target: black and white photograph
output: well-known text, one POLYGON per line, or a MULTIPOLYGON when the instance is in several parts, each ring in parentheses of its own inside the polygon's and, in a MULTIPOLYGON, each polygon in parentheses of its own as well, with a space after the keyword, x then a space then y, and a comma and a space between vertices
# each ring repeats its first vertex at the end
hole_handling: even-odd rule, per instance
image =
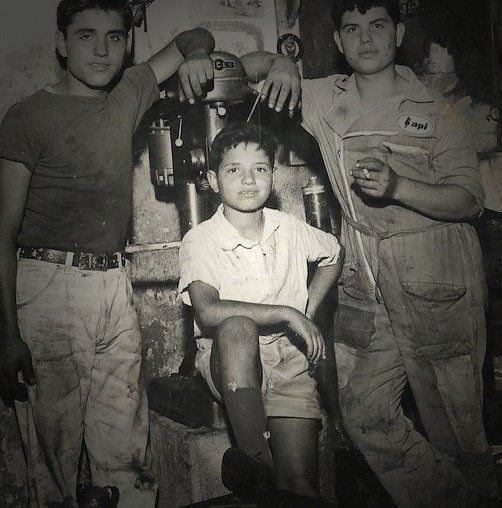
POLYGON ((496 0, 17 0, 2 2, 0 72, 0 508, 182 508, 225 507, 294 508, 502 508, 502 1, 496 0))

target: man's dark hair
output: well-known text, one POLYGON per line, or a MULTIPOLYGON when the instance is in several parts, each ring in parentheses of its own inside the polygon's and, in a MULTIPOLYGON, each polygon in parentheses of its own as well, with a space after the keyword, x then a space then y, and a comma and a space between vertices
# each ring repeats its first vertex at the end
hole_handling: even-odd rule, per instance
POLYGON ((401 16, 399 0, 334 0, 332 6, 331 15, 336 32, 339 31, 341 27, 341 21, 343 14, 357 10, 363 15, 370 9, 374 7, 382 7, 386 9, 395 26, 401 21, 401 16))
POLYGON ((68 27, 72 22, 75 16, 81 12, 92 9, 97 9, 105 11, 115 11, 119 13, 123 20, 126 33, 131 29, 133 21, 133 14, 128 0, 61 0, 57 9, 57 29, 66 36, 68 27))
MULTIPOLYGON (((57 9, 57 28, 66 38, 68 26, 72 23, 75 16, 81 12, 88 10, 95 9, 106 11, 115 11, 119 13, 123 20, 125 32, 128 33, 133 24, 133 13, 128 0, 61 0, 57 9)), ((55 52, 60 65, 64 69, 68 68, 66 58, 61 55, 57 49, 55 52)))
POLYGON ((267 129, 259 125, 243 122, 234 122, 225 127, 215 138, 211 147, 210 156, 210 169, 217 172, 226 151, 242 143, 246 144, 251 143, 257 144, 266 154, 272 166, 274 165, 277 147, 277 143, 273 134, 267 129))

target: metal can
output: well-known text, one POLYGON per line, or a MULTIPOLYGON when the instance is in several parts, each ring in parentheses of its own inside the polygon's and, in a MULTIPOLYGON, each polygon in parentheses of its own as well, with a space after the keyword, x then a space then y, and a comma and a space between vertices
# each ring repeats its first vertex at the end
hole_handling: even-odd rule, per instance
POLYGON ((325 188, 316 176, 311 176, 306 186, 302 188, 303 198, 305 210, 306 222, 312 226, 327 232, 332 232, 332 228, 330 215, 330 211, 327 194, 325 188))

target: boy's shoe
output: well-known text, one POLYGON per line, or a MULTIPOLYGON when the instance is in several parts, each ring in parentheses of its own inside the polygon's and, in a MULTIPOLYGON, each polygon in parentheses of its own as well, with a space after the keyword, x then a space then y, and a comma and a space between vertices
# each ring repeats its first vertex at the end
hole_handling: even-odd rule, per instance
POLYGON ((108 486, 102 487, 92 484, 78 484, 76 490, 78 506, 80 508, 116 508, 120 497, 120 493, 118 487, 114 486, 108 486))
POLYGON ((274 484, 271 471, 262 460, 244 452, 240 448, 233 447, 226 450, 222 459, 221 473, 223 485, 230 491, 245 499, 255 499, 259 493, 269 491, 273 488, 274 484))

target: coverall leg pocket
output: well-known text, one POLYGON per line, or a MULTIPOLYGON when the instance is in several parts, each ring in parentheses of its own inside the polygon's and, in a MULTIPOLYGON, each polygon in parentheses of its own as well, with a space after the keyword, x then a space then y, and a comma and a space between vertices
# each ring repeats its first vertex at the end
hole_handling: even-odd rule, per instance
POLYGON ((418 282, 407 281, 402 283, 411 331, 411 338, 414 345, 414 351, 416 359, 440 359, 472 354, 475 334, 473 322, 466 296, 466 287, 458 284, 450 283, 418 282))
POLYGON ((334 342, 345 344, 351 348, 362 349, 368 346, 375 331, 375 305, 374 294, 357 262, 346 258, 340 279, 341 283, 338 289, 338 303, 334 317, 334 342))
POLYGON ((417 360, 430 362, 433 368, 435 383, 462 455, 460 460, 463 472, 471 482, 484 492, 490 492, 493 484, 493 472, 490 465, 490 456, 482 419, 482 400, 476 356, 476 344, 478 332, 475 309, 471 308, 467 294, 466 287, 460 284, 444 283, 407 282, 402 284, 406 303, 409 307, 409 318, 414 346, 413 354, 417 360))
POLYGON ((371 338, 375 331, 375 303, 372 292, 365 282, 360 271, 357 268, 352 270, 353 274, 339 287, 338 296, 338 304, 335 312, 334 323, 334 342, 343 343, 350 347, 358 349, 365 348, 370 344, 371 338))
POLYGON ((470 454, 482 454, 486 452, 487 445, 481 416, 482 412, 480 396, 476 389, 477 385, 471 356, 464 355, 454 357, 431 360, 437 380, 437 385, 459 444, 463 451, 470 454))
POLYGON ((334 338, 335 342, 345 344, 350 347, 359 349, 367 347, 370 343, 372 335, 374 334, 375 328, 374 322, 375 318, 375 313, 372 302, 359 303, 339 303, 335 312, 334 325, 334 338))

